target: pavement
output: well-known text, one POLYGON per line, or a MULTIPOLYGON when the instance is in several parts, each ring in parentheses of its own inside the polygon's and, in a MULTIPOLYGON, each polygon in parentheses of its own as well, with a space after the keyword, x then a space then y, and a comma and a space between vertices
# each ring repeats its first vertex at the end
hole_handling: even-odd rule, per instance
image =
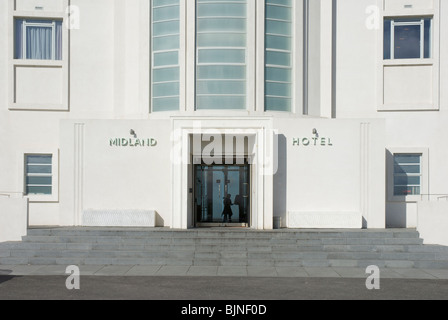
POLYGON ((71 274, 66 273, 66 266, 47 265, 49 266, 25 265, 10 266, 0 265, 0 301, 7 300, 146 300, 145 308, 163 308, 167 318, 185 318, 181 311, 191 310, 191 306, 207 306, 216 308, 215 318, 234 318, 225 312, 229 305, 261 304, 266 306, 271 316, 275 319, 284 314, 286 316, 297 309, 297 300, 448 300, 448 270, 410 269, 388 268, 381 269, 377 289, 367 288, 369 274, 363 268, 319 267, 240 267, 222 266, 218 267, 198 266, 111 266, 107 265, 87 266, 80 266, 79 289, 68 290, 67 283, 72 283, 71 274))

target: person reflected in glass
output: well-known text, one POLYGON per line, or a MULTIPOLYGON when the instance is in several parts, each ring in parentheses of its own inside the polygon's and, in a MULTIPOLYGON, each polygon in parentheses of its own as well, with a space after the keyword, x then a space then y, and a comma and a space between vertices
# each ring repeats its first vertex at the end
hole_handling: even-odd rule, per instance
POLYGON ((231 207, 233 204, 231 198, 231 194, 227 194, 223 201, 224 207, 222 215, 223 217, 223 223, 228 222, 232 223, 232 219, 233 213, 231 207))

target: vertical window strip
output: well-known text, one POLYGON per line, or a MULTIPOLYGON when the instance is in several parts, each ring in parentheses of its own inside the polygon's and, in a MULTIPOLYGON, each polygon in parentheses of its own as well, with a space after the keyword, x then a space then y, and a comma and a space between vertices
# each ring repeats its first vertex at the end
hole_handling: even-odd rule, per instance
POLYGON ((292 109, 292 82, 293 64, 292 60, 293 54, 293 4, 291 0, 266 0, 265 11, 265 107, 266 111, 281 111, 290 112, 292 109))
POLYGON ((196 36, 197 40, 196 47, 196 110, 219 109, 228 109, 241 110, 246 109, 247 71, 247 0, 221 1, 196 0, 196 36))
POLYGON ((180 5, 179 0, 152 0, 151 15, 152 26, 151 31, 151 46, 152 50, 151 59, 152 102, 152 112, 171 111, 179 110, 180 104, 180 67, 179 63, 180 39, 180 5))
POLYGON ((26 155, 25 158, 26 158, 25 163, 26 164, 25 173, 25 193, 28 195, 52 195, 52 186, 53 182, 52 167, 52 155, 26 155))

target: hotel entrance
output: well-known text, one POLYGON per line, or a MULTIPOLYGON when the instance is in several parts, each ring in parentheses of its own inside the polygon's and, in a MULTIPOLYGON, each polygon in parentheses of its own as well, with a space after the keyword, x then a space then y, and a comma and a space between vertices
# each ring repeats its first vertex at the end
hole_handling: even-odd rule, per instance
POLYGON ((250 219, 250 164, 236 165, 209 165, 201 164, 194 167, 194 205, 195 223, 196 227, 249 227, 250 219))

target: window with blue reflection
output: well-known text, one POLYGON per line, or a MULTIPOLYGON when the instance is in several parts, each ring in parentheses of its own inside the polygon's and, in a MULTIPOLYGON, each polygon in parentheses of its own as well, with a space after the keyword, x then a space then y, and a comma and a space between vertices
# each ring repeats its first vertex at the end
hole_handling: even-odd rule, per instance
POLYGON ((412 19, 384 19, 384 59, 418 59, 431 58, 432 34, 432 18, 414 18, 412 19))

